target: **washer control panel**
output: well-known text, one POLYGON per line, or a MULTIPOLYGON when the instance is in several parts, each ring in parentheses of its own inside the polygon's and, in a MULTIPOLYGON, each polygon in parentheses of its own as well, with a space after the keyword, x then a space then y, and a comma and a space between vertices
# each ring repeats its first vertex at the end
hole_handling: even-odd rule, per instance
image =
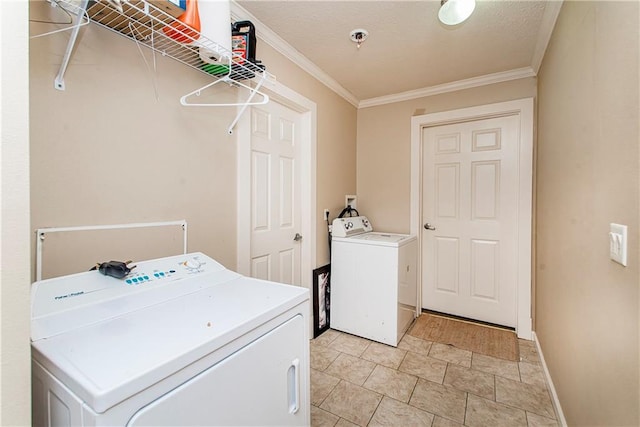
POLYGON ((347 237, 364 233, 374 231, 368 219, 364 216, 358 216, 356 217, 346 217, 334 219, 332 223, 332 235, 336 237, 347 237))

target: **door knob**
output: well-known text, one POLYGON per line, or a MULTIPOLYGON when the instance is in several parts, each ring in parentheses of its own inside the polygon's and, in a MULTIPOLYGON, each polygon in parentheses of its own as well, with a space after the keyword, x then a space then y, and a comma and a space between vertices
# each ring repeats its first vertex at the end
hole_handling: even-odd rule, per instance
POLYGON ((430 230, 432 231, 437 229, 434 227, 429 223, 425 223, 424 225, 424 229, 426 230, 430 230))
POLYGON ((298 241, 302 240, 302 236, 298 233, 296 233, 293 240, 297 242, 298 241))

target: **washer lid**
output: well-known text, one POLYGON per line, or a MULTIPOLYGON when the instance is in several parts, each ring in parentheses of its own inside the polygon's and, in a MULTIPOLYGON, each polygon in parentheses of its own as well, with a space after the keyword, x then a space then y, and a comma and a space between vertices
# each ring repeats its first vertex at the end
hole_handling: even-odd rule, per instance
MULTIPOLYGON (((304 288, 242 277, 212 286, 204 286, 198 291, 117 316, 113 318, 58 334, 32 343, 32 356, 95 411, 101 413, 213 352, 270 320, 277 315, 309 299, 309 291, 304 288)), ((186 286, 191 281, 206 281, 205 277, 194 277, 181 282, 186 286)), ((217 357, 222 358, 226 356, 222 350, 217 357)), ((127 299, 119 299, 122 304, 127 304, 127 299)))
POLYGON ((375 244, 389 246, 399 246, 404 244, 410 241, 415 239, 415 236, 408 235, 402 234, 397 234, 377 232, 370 232, 350 237, 350 239, 354 241, 359 241, 363 243, 375 244))

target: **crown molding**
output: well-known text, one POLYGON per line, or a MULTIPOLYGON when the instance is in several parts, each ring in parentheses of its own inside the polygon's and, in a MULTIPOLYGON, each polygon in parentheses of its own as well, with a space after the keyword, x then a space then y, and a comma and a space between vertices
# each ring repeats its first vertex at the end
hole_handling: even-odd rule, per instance
POLYGON ((294 48, 248 11, 234 1, 231 1, 231 16, 233 20, 250 20, 254 25, 256 29, 256 36, 272 47, 281 54, 315 78, 357 108, 360 102, 352 93, 347 90, 334 79, 294 48))
POLYGON ((541 24, 538 38, 532 58, 532 68, 537 75, 549 42, 552 34, 564 0, 558 0, 556 1, 549 1, 546 3, 541 24))
POLYGON ((531 67, 525 67, 517 69, 485 75, 424 88, 380 97, 366 99, 359 102, 358 108, 364 108, 392 103, 400 102, 434 95, 451 92, 492 84, 530 77, 534 77, 537 75, 531 67))

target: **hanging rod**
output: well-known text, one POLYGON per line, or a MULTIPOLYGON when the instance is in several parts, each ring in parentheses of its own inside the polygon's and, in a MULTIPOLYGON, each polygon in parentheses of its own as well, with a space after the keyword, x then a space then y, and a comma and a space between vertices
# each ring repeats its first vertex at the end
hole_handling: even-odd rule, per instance
POLYGON ((36 281, 42 280, 43 249, 46 234, 65 232, 111 230, 119 230, 135 228, 162 227, 178 225, 182 227, 183 233, 183 254, 187 254, 187 220, 181 220, 158 222, 138 223, 134 223, 107 225, 96 225, 82 226, 40 228, 36 230, 36 281))

